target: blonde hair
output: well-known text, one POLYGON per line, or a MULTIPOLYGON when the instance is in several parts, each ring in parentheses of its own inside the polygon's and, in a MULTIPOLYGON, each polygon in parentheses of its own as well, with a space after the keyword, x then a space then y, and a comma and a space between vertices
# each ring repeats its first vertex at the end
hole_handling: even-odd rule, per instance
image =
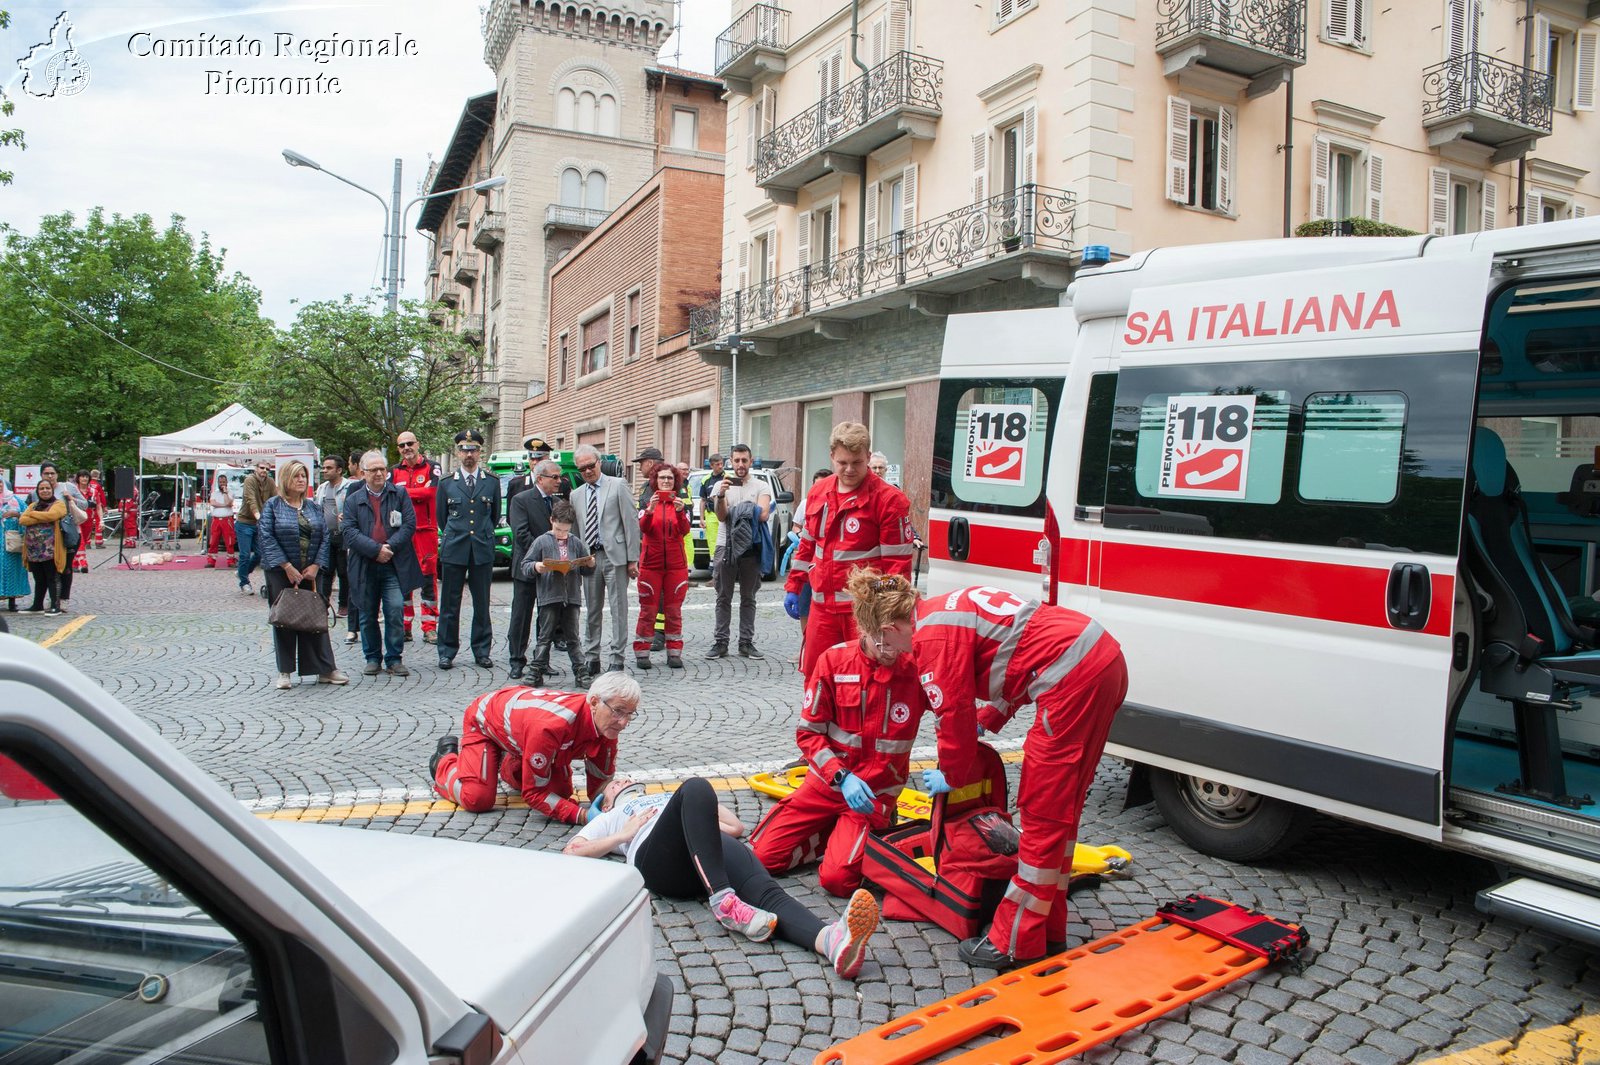
POLYGON ((871 451, 871 436, 866 426, 858 422, 848 421, 836 424, 831 430, 829 447, 831 451, 840 447, 851 453, 862 453, 871 451))
POLYGON ((288 490, 292 483, 297 471, 305 473, 308 481, 305 495, 310 495, 310 476, 308 466, 299 460, 291 460, 278 469, 275 481, 278 494, 286 499, 288 490))
POLYGON ((919 594, 907 579, 898 575, 885 575, 872 567, 853 570, 847 580, 846 589, 853 599, 852 610, 858 628, 864 635, 877 636, 888 624, 914 619, 919 594))

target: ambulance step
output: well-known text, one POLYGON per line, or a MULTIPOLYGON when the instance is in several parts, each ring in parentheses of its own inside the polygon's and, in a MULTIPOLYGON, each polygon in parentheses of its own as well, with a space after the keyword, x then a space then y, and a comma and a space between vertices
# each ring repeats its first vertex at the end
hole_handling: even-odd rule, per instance
POLYGON ((1600 897, 1530 878, 1516 878, 1477 893, 1476 906, 1482 912, 1511 919, 1545 931, 1594 946, 1600 946, 1600 897))

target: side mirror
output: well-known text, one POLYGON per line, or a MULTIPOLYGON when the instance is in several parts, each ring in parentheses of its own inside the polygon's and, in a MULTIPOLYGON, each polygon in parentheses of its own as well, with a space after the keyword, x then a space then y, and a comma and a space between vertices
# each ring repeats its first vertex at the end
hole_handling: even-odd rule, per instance
POLYGON ((776 497, 776 502, 782 504, 792 504, 795 498, 794 493, 787 490, 781 490, 776 497))

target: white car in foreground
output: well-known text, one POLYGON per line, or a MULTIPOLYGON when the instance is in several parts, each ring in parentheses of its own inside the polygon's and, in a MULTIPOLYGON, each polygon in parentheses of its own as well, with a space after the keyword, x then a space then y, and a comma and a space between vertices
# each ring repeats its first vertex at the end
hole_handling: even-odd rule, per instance
POLYGON ((640 877, 630 866, 539 852, 407 835, 257 819, 90 679, 30 642, 0 634, 0 1060, 10 1065, 168 1061, 211 1065, 422 1062, 470 1065, 655 1062, 660 1055, 671 1005, 671 985, 654 969, 652 908, 640 877))

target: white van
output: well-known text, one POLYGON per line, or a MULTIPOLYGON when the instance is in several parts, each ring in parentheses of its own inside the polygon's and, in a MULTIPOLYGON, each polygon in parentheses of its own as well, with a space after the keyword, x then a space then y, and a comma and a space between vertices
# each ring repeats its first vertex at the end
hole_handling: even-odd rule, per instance
POLYGON ((1480 906, 1600 943, 1600 699, 1585 698, 1600 685, 1596 553, 1600 531, 1600 220, 1585 219, 1446 238, 1302 239, 1160 249, 1079 276, 1059 308, 954 316, 947 323, 933 465, 930 589, 985 583, 1052 600, 1098 617, 1125 647, 1132 683, 1107 749, 1136 765, 1130 800, 1152 796, 1174 830, 1200 851, 1241 861, 1264 857, 1292 842, 1316 810, 1480 855, 1531 874, 1479 895, 1480 906))

